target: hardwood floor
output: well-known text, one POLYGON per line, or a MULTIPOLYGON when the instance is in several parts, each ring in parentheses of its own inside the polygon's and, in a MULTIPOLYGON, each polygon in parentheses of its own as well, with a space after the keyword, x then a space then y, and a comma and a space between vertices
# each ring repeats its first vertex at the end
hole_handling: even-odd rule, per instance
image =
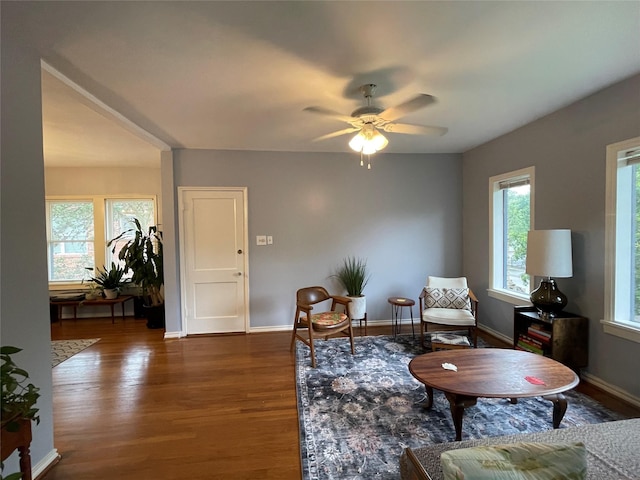
MULTIPOLYGON (((54 399, 54 443, 62 457, 59 463, 43 477, 47 480, 106 479, 300 479, 300 456, 293 355, 289 353, 290 332, 195 337, 163 341, 163 331, 146 329, 145 320, 128 317, 111 325, 111 318, 71 320, 51 325, 52 339, 102 338, 99 342, 53 369, 54 399)), ((640 410, 615 401, 601 391, 598 400, 631 416, 640 416, 640 410)), ((369 334, 391 334, 390 327, 369 327, 369 334)))
POLYGON ((300 466, 294 368, 294 358, 289 353, 290 334, 284 333, 219 336, 163 340, 163 331, 146 329, 144 320, 128 318, 113 325, 110 319, 64 321, 62 326, 52 325, 52 339, 101 338, 99 342, 53 369, 54 397, 54 444, 63 458, 46 476, 46 480, 103 479, 300 479, 300 466))

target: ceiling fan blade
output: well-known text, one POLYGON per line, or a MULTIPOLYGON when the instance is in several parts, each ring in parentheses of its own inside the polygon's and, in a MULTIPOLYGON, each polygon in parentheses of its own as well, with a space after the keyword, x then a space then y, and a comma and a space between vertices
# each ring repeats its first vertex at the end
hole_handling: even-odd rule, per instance
POLYGON ((381 118, 388 121, 392 121, 417 110, 425 107, 435 102, 437 100, 433 96, 426 94, 419 94, 419 95, 409 100, 394 107, 388 108, 379 114, 381 118))
POLYGON ((312 106, 304 108, 304 111, 309 111, 307 112, 315 113, 334 118, 341 121, 347 122, 351 122, 355 120, 353 117, 341 114, 332 110, 321 107, 312 106))
POLYGON ((382 129, 387 132, 394 133, 408 134, 427 135, 443 135, 449 130, 444 127, 427 126, 407 124, 391 123, 383 126, 382 129))
POLYGON ((361 129, 358 127, 351 127, 345 129, 333 132, 313 139, 314 142, 328 139, 355 132, 359 131, 361 129))

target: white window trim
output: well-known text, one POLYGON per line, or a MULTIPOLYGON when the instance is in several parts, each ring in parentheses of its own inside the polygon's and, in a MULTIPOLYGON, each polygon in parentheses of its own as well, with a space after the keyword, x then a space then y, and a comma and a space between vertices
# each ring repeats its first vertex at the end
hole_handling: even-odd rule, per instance
POLYGON ((640 343, 640 328, 625 321, 615 318, 616 248, 616 238, 617 182, 619 163, 619 152, 636 148, 640 145, 640 136, 631 139, 608 145, 606 151, 606 193, 605 216, 605 251, 604 314, 605 318, 601 320, 604 332, 616 336, 640 343))
POLYGON ((502 213, 495 210, 500 206, 494 205, 494 195, 498 184, 509 179, 528 176, 530 185, 530 229, 534 229, 535 189, 535 166, 525 168, 492 177, 489 178, 489 279, 487 292, 489 297, 494 298, 515 305, 530 304, 529 296, 510 291, 502 288, 496 287, 496 274, 495 261, 496 257, 502 258, 502 251, 498 252, 498 248, 494 242, 495 233, 494 228, 494 216, 499 213, 502 218, 502 213))
MULTIPOLYGON (((101 266, 106 264, 107 252, 107 244, 105 224, 106 220, 105 204, 105 200, 110 199, 152 199, 154 203, 154 216, 157 225, 158 212, 157 195, 131 194, 109 194, 107 195, 56 195, 46 196, 46 201, 92 201, 94 206, 94 225, 95 265, 101 266), (97 221, 97 219, 102 219, 102 221, 97 221)), ((67 282, 57 281, 49 281, 49 290, 67 290, 72 289, 87 288, 82 281, 67 282)))

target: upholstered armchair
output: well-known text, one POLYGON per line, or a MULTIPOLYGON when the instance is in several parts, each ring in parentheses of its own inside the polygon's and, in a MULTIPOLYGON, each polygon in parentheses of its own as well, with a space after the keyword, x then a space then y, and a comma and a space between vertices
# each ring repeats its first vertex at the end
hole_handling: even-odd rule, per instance
POLYGON ((433 331, 452 330, 467 330, 475 348, 477 345, 477 322, 478 300, 468 286, 466 277, 448 278, 429 276, 426 284, 419 297, 419 303, 421 319, 421 329, 420 334, 421 342, 424 346, 424 337, 431 325, 433 331))

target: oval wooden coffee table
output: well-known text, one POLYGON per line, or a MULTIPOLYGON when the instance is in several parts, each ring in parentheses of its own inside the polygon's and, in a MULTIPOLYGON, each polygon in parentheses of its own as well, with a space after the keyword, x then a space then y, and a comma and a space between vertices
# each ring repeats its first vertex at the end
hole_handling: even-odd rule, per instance
POLYGON ((462 421, 465 407, 476 405, 478 397, 495 398, 509 398, 514 404, 517 398, 540 396, 553 402, 553 428, 558 428, 567 408, 567 400, 561 393, 575 387, 580 381, 575 372, 564 365, 552 359, 525 351, 495 348, 482 348, 465 350, 448 350, 429 353, 416 357, 409 363, 409 370, 416 379, 425 385, 428 398, 425 408, 430 409, 433 404, 433 389, 442 390, 449 402, 455 428, 457 442, 462 438, 462 421), (455 364, 457 371, 446 370, 441 366, 446 363, 455 364))

